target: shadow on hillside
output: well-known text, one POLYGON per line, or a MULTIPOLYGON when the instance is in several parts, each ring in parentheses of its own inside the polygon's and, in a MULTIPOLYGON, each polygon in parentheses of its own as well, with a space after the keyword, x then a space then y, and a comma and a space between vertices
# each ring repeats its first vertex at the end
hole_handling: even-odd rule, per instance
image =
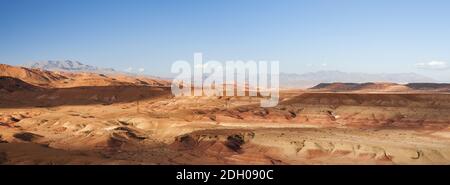
POLYGON ((65 105, 79 105, 100 104, 107 105, 115 103, 121 103, 137 101, 138 100, 154 98, 166 96, 171 97, 170 87, 144 86, 135 86, 131 85, 125 86, 89 86, 66 88, 44 88, 32 85, 16 78, 4 77, 0 77, 0 108, 40 107, 51 107, 65 105))

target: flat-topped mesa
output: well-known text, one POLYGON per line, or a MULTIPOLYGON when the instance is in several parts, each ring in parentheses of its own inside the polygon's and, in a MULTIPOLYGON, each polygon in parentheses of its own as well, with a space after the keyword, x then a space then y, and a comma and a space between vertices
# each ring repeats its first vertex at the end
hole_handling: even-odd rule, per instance
POLYGON ((406 84, 406 86, 412 89, 421 90, 427 90, 440 89, 445 90, 446 88, 446 91, 450 91, 450 84, 448 83, 408 83, 410 84, 406 84))
POLYGON ((335 92, 391 92, 409 92, 420 91, 441 92, 450 92, 450 84, 444 83, 414 83, 402 84, 383 82, 378 82, 356 83, 344 83, 336 82, 334 83, 321 83, 309 89, 311 91, 318 91, 322 92, 326 91, 335 92))

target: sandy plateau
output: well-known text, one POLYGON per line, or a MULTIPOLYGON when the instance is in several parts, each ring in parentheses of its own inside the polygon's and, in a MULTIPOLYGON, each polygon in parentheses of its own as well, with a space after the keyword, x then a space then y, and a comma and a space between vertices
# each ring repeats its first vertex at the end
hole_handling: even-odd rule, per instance
POLYGON ((0 164, 450 164, 450 95, 448 89, 429 90, 435 86, 425 85, 426 89, 414 89, 389 85, 390 91, 377 90, 337 91, 328 89, 318 90, 282 90, 279 105, 271 108, 259 108, 259 97, 175 97, 171 95, 168 81, 138 77, 91 74, 60 73, 1 65, 0 77, 0 164))

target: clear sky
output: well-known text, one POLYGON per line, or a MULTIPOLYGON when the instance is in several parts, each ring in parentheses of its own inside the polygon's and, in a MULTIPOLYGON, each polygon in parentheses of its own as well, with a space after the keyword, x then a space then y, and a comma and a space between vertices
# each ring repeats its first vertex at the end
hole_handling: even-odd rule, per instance
POLYGON ((426 75, 441 81, 450 82, 450 1, 446 0, 312 0, 294 0, 290 1, 276 0, 163 0, 159 1, 145 0, 140 1, 128 0, 0 0, 0 62, 14 65, 43 60, 77 60, 83 63, 104 67, 112 67, 118 70, 144 68, 146 74, 161 75, 170 74, 170 67, 173 62, 179 59, 193 61, 193 52, 203 52, 205 59, 226 60, 279 60, 281 72, 298 73, 322 70, 337 70, 349 72, 385 73, 398 72, 413 72, 426 75))

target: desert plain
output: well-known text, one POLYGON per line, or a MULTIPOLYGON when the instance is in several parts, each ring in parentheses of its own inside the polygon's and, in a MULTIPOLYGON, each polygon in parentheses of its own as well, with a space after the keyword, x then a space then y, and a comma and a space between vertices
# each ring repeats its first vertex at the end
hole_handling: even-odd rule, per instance
POLYGON ((0 164, 276 164, 450 164, 450 86, 446 84, 417 83, 413 84, 371 83, 354 84, 342 83, 321 84, 309 89, 281 89, 279 103, 276 107, 264 108, 259 106, 261 97, 229 97, 225 96, 199 97, 176 97, 171 94, 170 81, 146 77, 110 74, 55 72, 0 64, 0 164))

